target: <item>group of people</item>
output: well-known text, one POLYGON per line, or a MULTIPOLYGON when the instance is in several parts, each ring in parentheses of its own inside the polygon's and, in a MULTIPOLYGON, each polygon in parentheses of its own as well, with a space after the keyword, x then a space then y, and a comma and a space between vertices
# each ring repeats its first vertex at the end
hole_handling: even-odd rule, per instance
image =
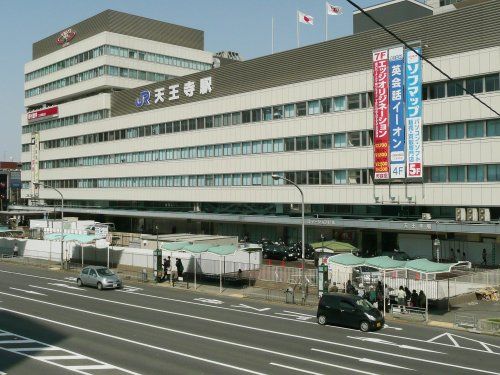
POLYGON ((400 286, 397 295, 397 301, 398 305, 403 306, 413 307, 426 308, 426 296, 422 290, 418 293, 414 288, 411 292, 408 287, 400 286))
POLYGON ((163 281, 167 280, 172 282, 177 280, 183 276, 184 267, 182 262, 180 258, 176 258, 176 260, 174 264, 172 264, 170 255, 166 258, 164 258, 163 263, 163 269, 164 271, 163 275, 162 280, 163 281))

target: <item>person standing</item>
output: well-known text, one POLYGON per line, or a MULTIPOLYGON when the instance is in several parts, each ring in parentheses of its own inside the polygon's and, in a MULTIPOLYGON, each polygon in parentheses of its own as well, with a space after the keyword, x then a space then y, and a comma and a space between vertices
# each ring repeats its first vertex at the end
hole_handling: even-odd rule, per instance
POLYGON ((483 248, 482 255, 482 261, 481 265, 482 265, 486 266, 487 264, 487 253, 485 248, 483 248))
POLYGON ((405 306, 406 294, 406 293, 403 286, 400 286, 397 295, 397 299, 398 305, 403 306, 405 306))
POLYGON ((164 258, 163 262, 163 266, 164 272, 162 280, 165 280, 167 277, 169 271, 170 265, 170 257, 166 258, 164 258))
POLYGON ((13 252, 13 257, 18 257, 19 253, 19 251, 18 247, 17 242, 14 243, 13 252))
POLYGON ((182 262, 180 258, 177 258, 176 260, 176 264, 178 276, 178 278, 182 278, 184 268, 182 262))
POLYGON ((422 308, 426 308, 426 296, 422 290, 419 293, 418 299, 419 307, 422 308))
POLYGON ((462 256, 462 261, 466 261, 466 255, 465 251, 463 251, 462 256))
POLYGON ((418 307, 419 305, 419 296, 416 291, 415 289, 414 289, 411 294, 411 306, 414 307, 418 307))
POLYGON ((358 294, 357 293, 355 288, 352 284, 350 279, 349 281, 348 279, 347 284, 345 289, 346 293, 354 295, 358 294))
POLYGON ((450 251, 451 259, 450 259, 452 263, 455 263, 456 261, 455 253, 453 248, 450 248, 450 251))

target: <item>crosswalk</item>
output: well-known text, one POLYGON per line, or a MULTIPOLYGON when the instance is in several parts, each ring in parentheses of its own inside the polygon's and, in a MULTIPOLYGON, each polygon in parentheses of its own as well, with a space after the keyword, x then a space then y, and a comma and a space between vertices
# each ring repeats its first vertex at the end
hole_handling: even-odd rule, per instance
POLYGON ((3 350, 51 365, 62 368, 75 373, 92 375, 103 374, 139 374, 137 373, 75 352, 63 348, 32 339, 6 331, 0 329, 0 351, 3 350))

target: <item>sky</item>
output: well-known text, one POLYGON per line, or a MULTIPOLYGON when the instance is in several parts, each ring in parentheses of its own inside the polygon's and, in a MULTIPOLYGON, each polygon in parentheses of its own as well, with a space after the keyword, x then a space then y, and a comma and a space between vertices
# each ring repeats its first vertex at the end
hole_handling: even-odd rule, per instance
MULTIPOLYGON (((0 35, 2 35, 2 51, 0 55, 0 112, 3 116, 0 120, 0 161, 20 161, 21 147, 21 116, 25 110, 23 103, 24 97, 23 83, 24 79, 24 64, 31 60, 31 52, 33 43, 107 9, 116 10, 202 30, 205 32, 205 50, 215 52, 225 50, 236 51, 246 60, 271 53, 271 20, 274 16, 275 52, 296 48, 296 14, 297 10, 314 17, 314 26, 300 24, 300 36, 301 46, 322 42, 325 38, 325 14, 326 6, 324 0, 66 0, 0 0, 0 35)), ((352 34, 352 13, 354 9, 344 0, 331 0, 330 3, 344 8, 342 16, 329 16, 329 40, 352 34)), ((357 4, 363 7, 385 2, 385 0, 357 0, 357 4)))

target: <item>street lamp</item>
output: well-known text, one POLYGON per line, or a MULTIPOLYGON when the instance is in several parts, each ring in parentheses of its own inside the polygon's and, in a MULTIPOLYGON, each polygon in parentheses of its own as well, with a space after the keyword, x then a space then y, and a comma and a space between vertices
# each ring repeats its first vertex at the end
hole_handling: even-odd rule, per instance
POLYGON ((36 186, 54 190, 61 196, 61 261, 60 259, 61 265, 61 269, 63 269, 63 264, 64 234, 64 198, 62 193, 57 189, 51 186, 40 183, 32 183, 36 186))
POLYGON ((301 195, 301 205, 302 227, 302 240, 301 244, 302 248, 302 284, 303 282, 302 288, 304 294, 305 288, 305 230, 304 207, 304 195, 302 190, 297 184, 290 180, 286 178, 276 174, 272 174, 273 180, 283 180, 296 187, 299 191, 301 195))

